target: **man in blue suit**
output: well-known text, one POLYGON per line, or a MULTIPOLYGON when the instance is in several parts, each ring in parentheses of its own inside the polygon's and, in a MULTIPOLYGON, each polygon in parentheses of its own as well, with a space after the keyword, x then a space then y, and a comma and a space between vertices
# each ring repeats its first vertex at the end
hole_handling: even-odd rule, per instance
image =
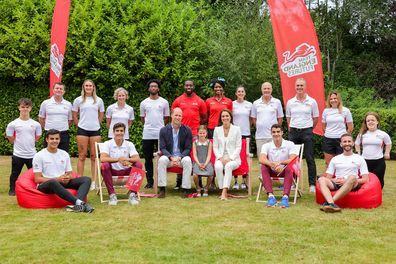
POLYGON ((190 157, 190 153, 192 145, 192 133, 190 128, 181 123, 182 117, 182 110, 177 107, 172 110, 171 116, 172 120, 170 124, 167 125, 160 130, 159 141, 160 139, 160 151, 163 153, 158 162, 158 185, 160 190, 157 198, 165 198, 165 192, 167 180, 167 168, 172 167, 183 167, 182 184, 182 196, 183 198, 187 197, 188 191, 191 187, 191 180, 192 162, 190 157))

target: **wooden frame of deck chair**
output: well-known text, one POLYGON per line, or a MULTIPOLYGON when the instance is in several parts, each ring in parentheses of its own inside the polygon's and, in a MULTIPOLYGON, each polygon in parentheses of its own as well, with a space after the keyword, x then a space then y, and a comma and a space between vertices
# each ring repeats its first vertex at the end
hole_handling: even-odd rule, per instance
MULTIPOLYGON (((299 169, 299 173, 294 173, 293 176, 293 180, 294 190, 292 186, 291 194, 292 192, 293 194, 293 204, 296 204, 297 200, 297 198, 302 196, 302 183, 301 178, 303 174, 303 168, 302 164, 304 148, 304 144, 296 144, 295 146, 299 148, 299 152, 298 159, 293 166, 295 166, 295 169, 299 169)), ((259 176, 258 176, 260 184, 259 185, 258 192, 256 198, 256 202, 266 202, 266 200, 260 200, 261 191, 265 192, 265 191, 262 180, 261 174, 261 172, 259 176)), ((275 176, 271 176, 272 183, 277 182, 283 184, 284 177, 275 176)), ((273 190, 275 196, 282 196, 282 193, 277 193, 280 191, 284 191, 280 189, 278 190, 273 190)))
MULTIPOLYGON (((107 193, 107 189, 104 182, 101 171, 101 166, 102 164, 100 160, 100 148, 105 143, 101 143, 95 142, 95 150, 96 160, 98 179, 99 184, 98 188, 97 193, 100 197, 100 203, 104 203, 109 201, 109 199, 104 199, 104 195, 103 192, 106 191, 107 193)), ((121 195, 125 195, 127 198, 123 199, 116 199, 119 201, 128 201, 128 194, 129 196, 130 190, 126 187, 125 186, 129 177, 129 175, 125 175, 123 176, 112 176, 114 189, 116 191, 117 197, 119 193, 121 195), (125 190, 124 194, 117 192, 121 190, 125 190)), ((138 191, 137 196, 138 194, 138 198, 140 201, 140 196, 138 191)))

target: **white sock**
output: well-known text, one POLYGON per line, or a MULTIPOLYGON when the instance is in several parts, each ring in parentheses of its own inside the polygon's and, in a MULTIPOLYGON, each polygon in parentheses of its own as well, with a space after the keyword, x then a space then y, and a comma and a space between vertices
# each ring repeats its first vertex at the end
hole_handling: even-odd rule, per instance
POLYGON ((75 203, 76 205, 80 205, 84 202, 79 199, 77 199, 75 203))

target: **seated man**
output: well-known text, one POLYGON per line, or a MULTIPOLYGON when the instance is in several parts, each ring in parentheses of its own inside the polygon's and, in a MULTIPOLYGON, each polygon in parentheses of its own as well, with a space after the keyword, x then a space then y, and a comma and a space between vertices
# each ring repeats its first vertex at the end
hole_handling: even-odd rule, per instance
POLYGON ((60 141, 60 131, 53 129, 49 129, 46 134, 45 139, 47 143, 47 147, 36 153, 33 159, 33 170, 35 177, 35 182, 38 184, 37 189, 42 192, 48 194, 56 194, 61 198, 73 204, 73 206, 67 206, 66 211, 91 213, 95 210, 89 204, 84 202, 88 193, 90 188, 91 180, 89 177, 83 176, 76 178, 71 178, 72 167, 69 155, 67 152, 58 148, 60 141), (77 197, 73 196, 66 188, 78 190, 77 197))
POLYGON ((284 183, 283 196, 281 202, 281 208, 289 208, 289 195, 293 180, 293 169, 287 166, 298 154, 298 149, 293 142, 282 139, 283 134, 282 127, 278 124, 273 124, 271 128, 272 141, 263 145, 260 153, 259 162, 264 166, 261 166, 261 172, 263 184, 268 196, 267 207, 276 207, 277 201, 273 194, 271 176, 275 176, 284 177, 284 183))
MULTIPOLYGON (((114 138, 105 142, 104 143, 100 150, 100 161, 102 162, 101 171, 102 176, 109 194, 109 205, 117 205, 117 198, 113 184, 112 176, 122 176, 129 175, 132 166, 142 169, 143 167, 138 152, 137 152, 133 143, 124 139, 126 125, 122 123, 116 123, 113 127, 114 138)), ((139 204, 138 196, 135 192, 131 192, 128 201, 131 205, 135 205, 139 204)))
POLYGON ((174 108, 171 114, 172 122, 161 129, 159 138, 160 142, 160 150, 162 154, 158 161, 158 185, 160 190, 157 198, 165 198, 165 189, 167 181, 167 167, 183 167, 182 184, 182 196, 183 198, 187 197, 187 190, 191 188, 191 182, 192 162, 189 155, 192 147, 192 133, 190 128, 181 123, 182 117, 182 110, 179 108, 174 108))
POLYGON ((352 191, 357 191, 362 185, 368 181, 368 172, 367 165, 363 157, 353 153, 354 140, 351 134, 347 133, 341 136, 340 143, 343 150, 343 153, 332 158, 326 171, 326 175, 319 178, 319 184, 320 190, 326 201, 321 207, 320 210, 327 212, 339 212, 342 210, 334 203, 352 191), (337 190, 335 194, 332 198, 331 191, 337 190), (360 171, 361 178, 357 177, 360 171), (333 178, 334 174, 336 178, 333 178))

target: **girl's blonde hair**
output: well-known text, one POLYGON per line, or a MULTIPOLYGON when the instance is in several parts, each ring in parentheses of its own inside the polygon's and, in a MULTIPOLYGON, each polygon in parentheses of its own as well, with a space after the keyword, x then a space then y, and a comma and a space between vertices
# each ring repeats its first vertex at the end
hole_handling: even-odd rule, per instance
POLYGON ((343 105, 341 95, 339 92, 335 91, 331 91, 328 95, 326 102, 326 106, 327 108, 331 108, 332 107, 330 103, 330 99, 332 95, 336 95, 337 97, 338 102, 338 106, 337 107, 340 113, 342 113, 343 105))
POLYGON ((125 88, 121 87, 119 88, 117 88, 114 92, 113 98, 116 100, 117 100, 118 95, 120 92, 124 92, 126 96, 126 99, 128 99, 128 92, 125 88))
POLYGON ((85 91, 84 86, 87 82, 91 82, 93 86, 93 90, 92 95, 94 101, 93 104, 95 104, 97 99, 96 90, 96 86, 94 82, 92 80, 88 79, 84 81, 82 85, 82 89, 81 93, 82 99, 83 97, 82 103, 84 103, 86 99, 86 95, 85 91))

